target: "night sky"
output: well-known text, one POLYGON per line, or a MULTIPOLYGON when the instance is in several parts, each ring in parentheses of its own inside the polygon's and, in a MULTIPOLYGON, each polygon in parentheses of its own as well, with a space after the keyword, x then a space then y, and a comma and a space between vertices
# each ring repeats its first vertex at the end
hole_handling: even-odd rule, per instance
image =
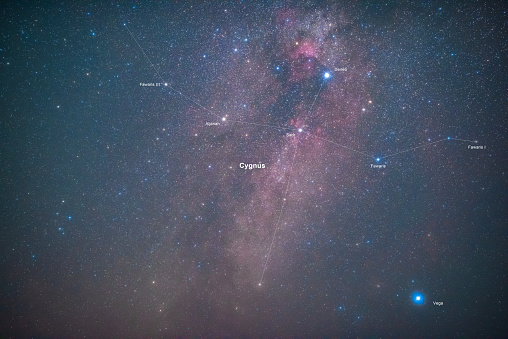
POLYGON ((508 100, 508 6, 501 1, 345 2, 310 1, 154 2, 39 3, 3 2, 0 11, 0 337, 192 337, 203 336, 286 337, 290 336, 377 337, 502 337, 508 334, 508 100))

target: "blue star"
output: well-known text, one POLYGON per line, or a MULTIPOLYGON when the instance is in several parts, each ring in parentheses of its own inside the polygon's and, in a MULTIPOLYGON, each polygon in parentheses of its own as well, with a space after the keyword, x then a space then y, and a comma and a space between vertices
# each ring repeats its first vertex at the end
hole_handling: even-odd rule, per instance
POLYGON ((424 295, 422 293, 418 292, 414 292, 412 296, 412 299, 414 303, 419 305, 424 304, 424 295))
POLYGON ((450 140, 452 138, 449 137, 446 139, 450 140))
POLYGON ((324 78, 327 79, 331 77, 331 74, 329 72, 325 72, 324 74, 324 78))
POLYGON ((376 157, 376 161, 379 162, 380 160, 379 156, 377 159, 376 157))

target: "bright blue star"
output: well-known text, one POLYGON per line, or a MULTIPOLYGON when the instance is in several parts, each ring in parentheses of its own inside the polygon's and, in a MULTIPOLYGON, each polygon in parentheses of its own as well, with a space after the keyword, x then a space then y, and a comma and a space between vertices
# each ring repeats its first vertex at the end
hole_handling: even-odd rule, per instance
POLYGON ((419 305, 424 304, 424 295, 422 293, 418 292, 414 292, 412 296, 412 299, 414 303, 419 305))
POLYGON ((123 23, 123 26, 126 26, 126 23, 123 23))
POLYGON ((379 156, 377 159, 376 157, 376 161, 379 162, 380 160, 379 156))
POLYGON ((324 74, 324 78, 326 79, 330 78, 331 74, 329 72, 325 72, 324 74))
POLYGON ((449 137, 446 139, 450 140, 452 138, 449 137))

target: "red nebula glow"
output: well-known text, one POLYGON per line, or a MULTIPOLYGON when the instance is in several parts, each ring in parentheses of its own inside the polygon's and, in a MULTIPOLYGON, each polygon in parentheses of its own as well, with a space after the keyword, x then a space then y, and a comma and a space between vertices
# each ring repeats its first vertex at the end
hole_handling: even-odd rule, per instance
POLYGON ((292 60, 293 59, 297 59, 302 56, 306 58, 317 58, 318 56, 318 51, 317 44, 312 41, 308 40, 304 40, 306 41, 299 42, 299 43, 293 50, 290 55, 292 60))

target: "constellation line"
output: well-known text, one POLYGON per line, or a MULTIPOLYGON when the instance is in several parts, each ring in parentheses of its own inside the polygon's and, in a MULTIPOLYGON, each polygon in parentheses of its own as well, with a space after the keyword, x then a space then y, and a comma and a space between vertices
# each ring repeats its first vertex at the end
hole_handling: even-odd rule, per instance
POLYGON ((449 139, 445 138, 434 142, 429 143, 415 147, 402 151, 388 155, 383 157, 379 157, 380 159, 384 159, 390 157, 400 154, 415 150, 416 149, 432 145, 449 139))
POLYGON ((478 142, 476 139, 475 141, 462 139, 454 138, 450 138, 450 140, 456 140, 461 141, 474 143, 478 143, 478 142))
POLYGON ((341 145, 331 140, 323 138, 306 131, 302 131, 305 133, 311 136, 319 139, 336 145, 349 150, 366 156, 372 158, 376 158, 373 156, 368 154, 354 149, 343 145, 341 145))
POLYGON ((297 140, 295 145, 295 149, 292 162, 291 165, 290 171, 288 175, 288 179, 285 193, 284 194, 283 202, 278 218, 271 242, 265 263, 260 280, 258 286, 261 286, 263 281, 264 276, 271 253, 273 247, 276 234, 280 226, 280 222, 281 218, 287 199, 287 197, 289 190, 291 180, 291 176, 293 172, 293 168, 295 159, 296 157, 298 145, 298 140, 297 140))
POLYGON ((164 82, 167 87, 181 95, 183 97, 197 105, 204 110, 208 112, 213 114, 213 112, 202 105, 201 104, 190 97, 184 94, 180 91, 172 87, 171 85, 164 81, 163 77, 162 77, 141 46, 128 27, 125 25, 126 28, 133 39, 142 52, 143 54, 150 64, 155 71, 158 77, 160 78, 161 82, 164 82))

